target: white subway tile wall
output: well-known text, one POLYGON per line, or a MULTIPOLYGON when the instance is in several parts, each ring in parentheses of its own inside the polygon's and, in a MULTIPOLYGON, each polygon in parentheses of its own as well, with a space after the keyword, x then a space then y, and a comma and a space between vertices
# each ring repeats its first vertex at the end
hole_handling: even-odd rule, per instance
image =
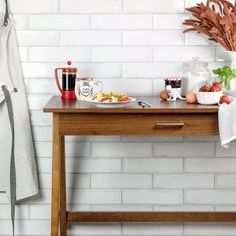
MULTIPOLYGON (((12 16, 15 23, 24 77, 27 89, 38 167, 41 193, 35 198, 16 207, 16 235, 50 235, 51 158, 52 153, 51 144, 51 115, 42 113, 42 108, 52 95, 58 94, 53 75, 54 68, 63 66, 67 60, 72 60, 79 69, 79 77, 93 77, 104 82, 106 90, 123 91, 131 94, 156 95, 163 89, 163 76, 181 75, 182 63, 196 56, 210 63, 210 68, 215 68, 229 61, 225 51, 196 33, 183 34, 183 20, 190 16, 184 9, 201 0, 9 0, 12 16)), ((226 150, 222 148, 217 137, 119 137, 109 136, 105 137, 79 136, 66 138, 68 205, 68 209, 95 211, 120 211, 124 210, 137 211, 236 211, 236 143, 226 150)), ((69 235, 108 236, 132 235, 189 236, 236 235, 236 226, 219 224, 81 224, 70 227, 69 235)), ((11 235, 10 207, 6 194, 0 193, 0 235, 11 235)), ((2 11, 4 5, 1 0, 2 11)))

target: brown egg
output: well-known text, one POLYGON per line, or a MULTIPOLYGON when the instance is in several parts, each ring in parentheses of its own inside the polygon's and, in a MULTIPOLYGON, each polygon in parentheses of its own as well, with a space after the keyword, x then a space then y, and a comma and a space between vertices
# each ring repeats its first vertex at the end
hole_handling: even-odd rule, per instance
POLYGON ((197 98, 195 93, 193 92, 188 92, 186 95, 186 102, 192 104, 196 103, 197 102, 197 98))
POLYGON ((163 90, 160 94, 160 98, 164 100, 167 100, 169 98, 169 94, 168 94, 167 90, 163 90))

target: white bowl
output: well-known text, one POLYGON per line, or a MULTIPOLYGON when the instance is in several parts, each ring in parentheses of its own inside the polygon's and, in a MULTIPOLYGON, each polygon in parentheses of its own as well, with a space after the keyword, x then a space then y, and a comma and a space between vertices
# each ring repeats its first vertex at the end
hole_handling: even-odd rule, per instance
POLYGON ((196 93, 197 97, 198 103, 204 105, 211 105, 218 104, 223 93, 222 92, 222 91, 218 92, 198 92, 196 93))

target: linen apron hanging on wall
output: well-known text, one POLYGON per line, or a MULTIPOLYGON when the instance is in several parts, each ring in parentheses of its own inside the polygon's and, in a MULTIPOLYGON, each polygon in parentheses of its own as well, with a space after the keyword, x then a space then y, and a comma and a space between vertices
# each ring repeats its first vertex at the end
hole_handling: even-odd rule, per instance
POLYGON ((6 4, 6 11, 0 31, 0 191, 5 191, 11 202, 11 216, 14 223, 14 218, 15 204, 17 200, 21 200, 36 195, 38 192, 38 183, 34 149, 27 103, 27 98, 21 68, 15 32, 14 28, 10 19, 9 18, 7 0, 5 0, 6 4))

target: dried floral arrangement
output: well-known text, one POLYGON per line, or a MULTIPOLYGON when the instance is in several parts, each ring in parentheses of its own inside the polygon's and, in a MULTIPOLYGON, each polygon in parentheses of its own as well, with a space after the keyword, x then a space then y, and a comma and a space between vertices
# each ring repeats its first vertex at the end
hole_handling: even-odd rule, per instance
POLYGON ((226 50, 231 51, 236 51, 236 0, 234 4, 233 4, 227 0, 207 0, 206 4, 200 3, 193 7, 187 8, 185 9, 192 14, 196 19, 186 19, 183 24, 191 27, 183 31, 185 32, 196 31, 203 34, 207 35, 211 41, 213 41, 223 46, 226 50))

